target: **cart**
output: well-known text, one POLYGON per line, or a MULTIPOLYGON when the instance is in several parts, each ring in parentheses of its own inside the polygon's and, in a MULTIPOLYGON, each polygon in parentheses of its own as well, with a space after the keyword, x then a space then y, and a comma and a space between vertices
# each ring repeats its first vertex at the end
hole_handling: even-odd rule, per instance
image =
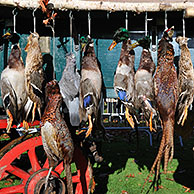
MULTIPOLYGON (((37 129, 30 126, 29 134, 28 132, 18 138, 14 139, 0 150, 0 180, 3 180, 7 178, 12 178, 16 179, 18 184, 6 187, 0 189, 0 194, 13 194, 17 193, 28 194, 36 194, 49 193, 64 194, 66 191, 66 179, 63 173, 64 172, 63 161, 52 171, 52 178, 51 183, 52 187, 50 191, 45 192, 44 186, 46 177, 49 171, 49 167, 48 158, 47 158, 42 145, 42 139, 40 133, 37 129)), ((73 159, 71 166, 72 170, 72 178, 74 190, 74 194, 85 194, 90 192, 94 184, 95 184, 92 177, 92 169, 89 161, 84 155, 80 147, 75 145, 75 149, 73 159)), ((7 125, 6 119, 0 119, 0 129, 5 129, 7 125)), ((35 121, 33 125, 39 125, 39 121, 35 121)))

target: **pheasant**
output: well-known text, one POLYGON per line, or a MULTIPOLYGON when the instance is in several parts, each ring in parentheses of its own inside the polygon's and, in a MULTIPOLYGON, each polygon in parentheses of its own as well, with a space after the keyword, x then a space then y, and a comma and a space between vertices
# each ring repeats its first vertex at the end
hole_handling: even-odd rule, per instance
POLYGON ((45 190, 47 189, 49 177, 52 170, 59 162, 63 160, 64 162, 67 181, 67 189, 69 194, 73 194, 72 178, 71 169, 70 163, 71 163, 73 157, 74 147, 73 140, 72 140, 70 132, 62 116, 60 110, 62 102, 62 95, 61 97, 59 86, 56 80, 54 80, 47 83, 45 91, 46 99, 46 105, 43 116, 42 115, 41 122, 41 133, 43 145, 43 147, 47 155, 49 161, 49 165, 50 169, 45 181, 45 190))
POLYGON ((32 122, 34 121, 36 108, 37 108, 39 115, 40 119, 41 117, 41 109, 43 105, 44 94, 43 90, 44 82, 44 73, 42 65, 42 56, 39 44, 39 37, 38 33, 34 32, 33 34, 32 32, 28 38, 28 42, 25 48, 25 50, 27 53, 26 59, 25 74, 25 78, 26 90, 29 97, 34 104, 32 112, 32 122))
POLYGON ((158 64, 154 78, 154 82, 155 98, 157 107, 159 112, 162 125, 163 132, 161 141, 158 153, 154 162, 152 166, 149 174, 144 184, 147 182, 151 174, 155 171, 155 179, 154 183, 158 183, 158 179, 160 170, 160 166, 162 158, 164 157, 164 173, 168 172, 167 171, 168 162, 172 160, 174 152, 174 136, 173 138, 174 133, 175 115, 176 107, 178 99, 178 83, 177 74, 175 68, 173 64, 174 58, 174 50, 172 44, 169 43, 169 41, 172 41, 172 37, 174 32, 174 26, 164 31, 162 39, 159 41, 158 52, 158 64), (156 172, 155 170, 156 167, 156 172))
POLYGON ((187 117, 188 113, 188 107, 192 104, 194 95, 194 76, 193 65, 191 59, 191 55, 189 50, 187 46, 187 39, 188 38, 179 36, 179 37, 176 38, 176 42, 180 45, 181 51, 181 53, 178 65, 179 67, 178 81, 179 83, 179 97, 177 105, 177 111, 176 116, 177 124, 183 126, 187 117))

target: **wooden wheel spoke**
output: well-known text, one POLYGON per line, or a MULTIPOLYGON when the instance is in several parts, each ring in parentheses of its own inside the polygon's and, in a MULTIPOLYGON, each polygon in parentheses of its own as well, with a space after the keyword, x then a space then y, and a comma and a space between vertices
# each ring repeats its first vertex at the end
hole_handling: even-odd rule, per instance
POLYGON ((12 186, 4 188, 1 188, 0 193, 1 194, 6 194, 4 193, 8 194, 23 193, 24 193, 24 184, 19 184, 21 185, 12 186))
POLYGON ((29 174, 25 171, 13 165, 11 165, 5 170, 12 174, 24 180, 25 181, 27 181, 30 176, 30 174, 29 174))
POLYGON ((35 172, 41 169, 41 167, 38 160, 35 150, 35 146, 34 148, 29 150, 28 153, 28 154, 32 168, 32 171, 35 172))

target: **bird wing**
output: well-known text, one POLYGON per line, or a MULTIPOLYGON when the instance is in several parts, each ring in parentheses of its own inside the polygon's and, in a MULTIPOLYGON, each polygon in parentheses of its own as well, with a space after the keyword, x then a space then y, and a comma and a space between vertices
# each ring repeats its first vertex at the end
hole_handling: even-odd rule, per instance
POLYGON ((1 79, 1 92, 3 101, 3 105, 5 109, 9 109, 13 115, 16 120, 17 111, 18 109, 17 102, 17 97, 15 91, 12 86, 9 80, 9 79, 4 77, 4 78, 1 79))
POLYGON ((30 75, 30 84, 33 89, 34 94, 40 98, 43 98, 43 93, 42 89, 44 80, 44 75, 42 67, 41 69, 40 69, 37 71, 33 71, 30 75))

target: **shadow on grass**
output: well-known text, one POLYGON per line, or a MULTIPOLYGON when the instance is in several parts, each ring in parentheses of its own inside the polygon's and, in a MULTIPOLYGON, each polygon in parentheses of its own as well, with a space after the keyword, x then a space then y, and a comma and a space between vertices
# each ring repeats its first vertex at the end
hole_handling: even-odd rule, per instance
MULTIPOLYGON (((145 173, 148 175, 148 172, 151 168, 157 154, 160 143, 160 139, 155 138, 152 148, 149 144, 149 139, 144 135, 140 135, 140 143, 138 151, 137 148, 136 141, 134 137, 130 143, 129 138, 125 132, 124 134, 116 136, 113 141, 109 142, 103 142, 102 147, 102 151, 104 159, 103 163, 98 165, 95 163, 93 167, 96 185, 95 189, 94 194, 106 194, 109 188, 108 183, 109 185, 109 175, 115 174, 116 177, 120 173, 125 170, 128 159, 133 159, 140 173, 144 171, 144 175, 142 175, 142 182, 146 178, 145 173)), ((186 141, 184 141, 184 145, 182 148, 178 137, 176 135, 175 140, 175 150, 174 159, 178 161, 178 166, 175 166, 172 168, 176 169, 173 175, 174 181, 174 185, 176 188, 176 184, 183 185, 190 188, 194 191, 194 164, 193 153, 192 149, 194 144, 194 139, 193 137, 186 141)), ((159 181, 165 186, 165 181, 163 178, 159 181)), ((161 167, 161 172, 163 172, 162 165, 161 167)), ((132 171, 127 173, 133 173, 132 171)), ((166 178, 168 180, 168 174, 166 178)), ((143 190, 146 192, 146 189, 143 190)))

